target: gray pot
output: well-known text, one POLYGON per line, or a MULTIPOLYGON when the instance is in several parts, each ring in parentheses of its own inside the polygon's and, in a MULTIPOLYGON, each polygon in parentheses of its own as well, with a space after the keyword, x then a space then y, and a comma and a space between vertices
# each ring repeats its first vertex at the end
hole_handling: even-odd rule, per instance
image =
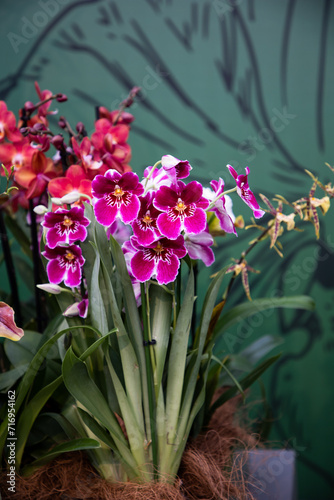
POLYGON ((277 449, 279 450, 263 449, 257 449, 250 451, 239 451, 234 453, 235 464, 237 469, 242 468, 243 474, 246 479, 248 488, 256 500, 297 500, 296 462, 295 450, 277 449))

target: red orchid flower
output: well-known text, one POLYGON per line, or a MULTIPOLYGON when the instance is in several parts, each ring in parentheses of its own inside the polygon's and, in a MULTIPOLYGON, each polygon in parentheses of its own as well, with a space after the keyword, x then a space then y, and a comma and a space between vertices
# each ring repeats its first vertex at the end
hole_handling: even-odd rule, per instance
POLYGON ((78 201, 74 205, 81 205, 83 201, 87 201, 87 195, 90 199, 92 197, 91 186, 91 180, 88 179, 86 174, 83 168, 79 165, 71 165, 66 172, 65 177, 60 177, 53 179, 49 182, 48 187, 49 192, 52 197, 61 198, 67 194, 72 193, 77 193, 82 195, 78 201))
POLYGON ((22 141, 22 136, 17 127, 16 126, 16 119, 14 113, 10 111, 8 111, 6 103, 4 101, 0 101, 0 143, 6 138, 13 142, 22 141))
POLYGON ((15 174, 15 181, 21 186, 27 190, 26 194, 26 198, 29 199, 39 196, 44 192, 50 180, 56 177, 60 173, 60 169, 54 165, 52 159, 48 158, 40 151, 36 151, 32 156, 31 162, 29 166, 21 167, 15 174))
MULTIPOLYGON (((0 163, 4 164, 8 171, 13 165, 16 171, 22 167, 27 166, 31 164, 32 156, 36 151, 29 143, 28 139, 24 138, 23 139, 21 135, 22 140, 13 144, 7 143, 0 144, 0 163)), ((4 173, 2 170, 2 176, 4 173)))

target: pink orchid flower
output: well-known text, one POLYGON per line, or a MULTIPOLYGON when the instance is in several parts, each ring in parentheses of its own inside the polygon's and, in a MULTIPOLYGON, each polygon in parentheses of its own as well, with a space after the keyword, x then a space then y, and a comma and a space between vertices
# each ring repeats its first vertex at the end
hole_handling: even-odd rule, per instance
POLYGON ((230 173, 236 181, 237 189, 238 194, 241 198, 253 211, 255 218, 260 218, 264 215, 265 211, 260 209, 260 208, 252 191, 250 190, 248 182, 248 175, 250 171, 249 167, 245 168, 246 175, 238 175, 234 168, 230 165, 226 165, 230 173))
POLYGON ((42 222, 43 227, 47 228, 46 239, 48 246, 52 249, 56 247, 59 243, 64 243, 71 244, 78 240, 82 241, 86 240, 87 232, 86 228, 90 222, 84 215, 84 209, 75 205, 69 210, 60 208, 54 212, 50 212, 46 213, 43 223, 42 222))
POLYGON ((134 235, 130 241, 137 251, 131 259, 130 264, 132 274, 139 282, 144 282, 153 277, 156 278, 159 284, 167 284, 174 281, 177 275, 180 265, 180 259, 184 257, 187 252, 184 243, 184 239, 182 235, 172 241, 167 238, 162 238, 145 247, 139 244, 137 239, 134 235))
POLYGON ((14 341, 18 341, 24 335, 24 331, 20 328, 16 326, 14 319, 14 310, 10 306, 3 302, 0 302, 0 337, 4 337, 14 341))
POLYGON ((138 196, 143 193, 144 187, 139 182, 138 176, 131 172, 127 172, 122 175, 115 170, 108 170, 104 176, 98 174, 92 182, 92 192, 95 199, 94 210, 97 221, 104 226, 110 226, 118 216, 126 224, 131 222, 137 217, 140 207, 138 196))
POLYGON ((171 239, 176 239, 183 230, 187 233, 197 234, 205 230, 206 224, 206 214, 204 210, 208 207, 209 201, 202 196, 203 190, 202 185, 196 181, 192 181, 186 186, 181 180, 175 185, 169 186, 162 186, 156 194, 153 204, 159 210, 163 213, 158 216, 157 221, 158 228, 162 235, 171 239))
POLYGON ((85 261, 84 257, 82 256, 82 252, 79 246, 75 245, 65 246, 58 246, 52 249, 46 245, 44 252, 41 253, 49 261, 46 269, 50 283, 57 284, 63 281, 68 287, 75 287, 80 285, 82 274, 82 267, 85 261))

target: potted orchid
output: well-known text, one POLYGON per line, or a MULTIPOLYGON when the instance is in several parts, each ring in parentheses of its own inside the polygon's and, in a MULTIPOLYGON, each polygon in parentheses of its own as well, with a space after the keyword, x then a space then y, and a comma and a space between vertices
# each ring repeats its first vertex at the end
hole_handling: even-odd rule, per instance
MULTIPOLYGON (((231 165, 227 165, 234 186, 226 190, 222 178, 211 180, 211 189, 190 178, 192 169, 190 163, 167 154, 145 170, 142 179, 129 168, 130 150, 127 141, 132 116, 124 111, 131 103, 138 89, 133 90, 121 109, 110 112, 101 107, 92 137, 88 139, 83 124, 78 124, 75 133, 63 117, 59 123, 71 139, 67 146, 63 135, 50 132, 47 117, 52 100, 65 101, 64 95, 39 90, 40 103, 25 103, 18 128, 8 114, 5 141, 7 156, 3 162, 7 179, 3 209, 15 219, 15 202, 30 212, 30 224, 37 223, 40 231, 30 233, 39 246, 32 250, 38 289, 37 301, 47 297, 49 311, 59 311, 36 340, 30 360, 21 372, 12 373, 16 393, 15 410, 17 418, 14 470, 29 474, 62 453, 75 450, 86 450, 95 468, 104 479, 113 483, 174 483, 190 436, 198 434, 209 422, 216 409, 238 393, 242 394, 278 357, 272 355, 238 380, 231 356, 216 358, 214 345, 230 325, 266 308, 279 307, 314 308, 314 302, 308 297, 277 298, 249 300, 225 313, 225 307, 232 285, 240 274, 248 300, 250 296, 246 256, 255 245, 269 236, 272 247, 278 249, 281 222, 285 223, 288 230, 294 229, 295 215, 313 221, 317 229, 316 207, 307 198, 294 202, 290 216, 283 216, 281 207, 289 202, 280 197, 277 211, 266 197, 262 196, 270 217, 268 224, 237 261, 214 273, 208 284, 198 324, 193 328, 196 297, 194 270, 197 261, 210 268, 214 262, 212 227, 222 235, 237 233, 238 221, 233 214, 230 195, 234 193, 246 203, 257 220, 265 215, 248 184, 249 168, 239 175, 231 165), (57 439, 49 428, 41 442, 34 438, 43 416, 58 425, 57 439), (57 359, 54 373, 41 380, 41 367, 51 359, 57 359), (11 168, 13 150, 22 150, 22 163, 11 168), (224 380, 228 388, 221 395, 213 396, 224 380), (45 154, 53 144, 58 152, 52 159, 45 154), (56 401, 57 410, 45 411, 45 404, 56 401)), ((13 340, 23 339, 23 330, 15 325, 11 308, 2 303, 0 335, 13 340)), ((3 405, 3 422, 0 428, 0 446, 8 465, 11 414, 3 405)), ((325 190, 327 195, 317 204, 326 212, 329 205, 330 189, 315 179, 311 199, 317 186, 325 190)), ((277 344, 272 343, 266 352, 277 344)))

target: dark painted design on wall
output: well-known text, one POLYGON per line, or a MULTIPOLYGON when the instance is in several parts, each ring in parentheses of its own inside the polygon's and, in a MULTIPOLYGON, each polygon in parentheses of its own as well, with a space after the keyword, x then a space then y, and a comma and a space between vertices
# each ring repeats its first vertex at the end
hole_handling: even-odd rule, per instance
MULTIPOLYGON (((0 80, 0 98, 7 100, 38 79, 42 86, 67 93, 92 110, 99 104, 107 105, 95 87, 102 88, 98 74, 105 79, 104 90, 116 88, 125 93, 132 87, 154 77, 161 92, 143 88, 137 109, 143 120, 137 118, 132 133, 135 139, 162 151, 181 156, 182 149, 193 150, 191 161, 197 170, 196 177, 207 182, 219 170, 221 161, 228 163, 230 156, 236 158, 235 166, 241 169, 249 162, 259 164, 266 176, 267 187, 259 178, 255 184, 268 194, 274 195, 278 190, 294 200, 304 194, 307 184, 304 168, 324 173, 323 162, 333 163, 334 150, 328 139, 328 125, 333 114, 333 102, 328 102, 328 87, 334 76, 329 63, 334 57, 329 41, 334 18, 330 0, 317 3, 308 1, 293 0, 261 2, 254 0, 173 1, 169 0, 124 0, 120 2, 105 0, 68 1, 28 45, 20 48, 25 57, 14 59, 7 39, 5 43, 8 49, 8 74, 0 80), (295 76, 296 36, 301 36, 300 44, 306 43, 309 34, 303 31, 301 14, 314 23, 317 56, 309 61, 307 68, 300 63, 305 73, 305 86, 310 77, 314 83, 308 95, 312 112, 311 120, 297 114, 298 91, 291 84, 295 76), (92 76, 82 67, 83 77, 74 82, 70 77, 71 67, 61 66, 57 84, 48 82, 48 70, 65 59, 75 64, 78 59, 95 72, 92 76), (312 137, 317 164, 303 160, 303 150, 307 145, 299 140, 302 128, 313 130, 312 137), (289 128, 297 139, 291 141, 285 130, 298 117, 298 126, 289 128), (277 87, 278 99, 267 82, 272 71, 272 87, 277 87), (206 88, 213 84, 215 89, 208 102, 206 88), (266 21, 273 29, 272 38, 265 34, 266 21), (189 83, 185 66, 197 76, 189 83), (196 90, 198 82, 203 81, 203 94, 196 90), (211 103, 216 103, 217 112, 212 111, 211 103), (211 80, 206 83, 206 72, 211 80), (149 72, 143 77, 143 68, 149 72)), ((328 485, 334 488, 334 482, 325 459, 320 463, 315 444, 297 413, 295 393, 284 390, 296 364, 310 355, 325 336, 328 348, 333 345, 326 335, 333 325, 324 322, 320 312, 313 314, 296 312, 293 316, 281 310, 276 316, 282 335, 288 340, 297 329, 306 336, 300 346, 284 355, 273 369, 268 385, 274 412, 288 411, 288 417, 275 423, 276 434, 285 442, 294 434, 310 453, 300 452, 300 460, 328 485)), ((322 240, 315 244, 313 233, 307 232, 290 243, 287 237, 284 262, 274 256, 263 263, 261 277, 253 276, 251 285, 259 297, 274 287, 284 294, 287 287, 286 277, 305 249, 322 251, 326 258, 318 259, 316 268, 301 280, 302 293, 318 293, 319 287, 324 298, 334 293, 329 269, 333 269, 333 245, 326 243, 325 232, 330 236, 330 225, 322 224, 322 240)), ((248 233, 226 242, 217 260, 217 267, 234 251, 250 239, 248 233)), ((252 261, 261 263, 263 250, 259 248, 252 257, 252 261)), ((241 300, 241 291, 234 290, 233 301, 241 300)), ((20 0, 24 9, 38 9, 20 0)))

